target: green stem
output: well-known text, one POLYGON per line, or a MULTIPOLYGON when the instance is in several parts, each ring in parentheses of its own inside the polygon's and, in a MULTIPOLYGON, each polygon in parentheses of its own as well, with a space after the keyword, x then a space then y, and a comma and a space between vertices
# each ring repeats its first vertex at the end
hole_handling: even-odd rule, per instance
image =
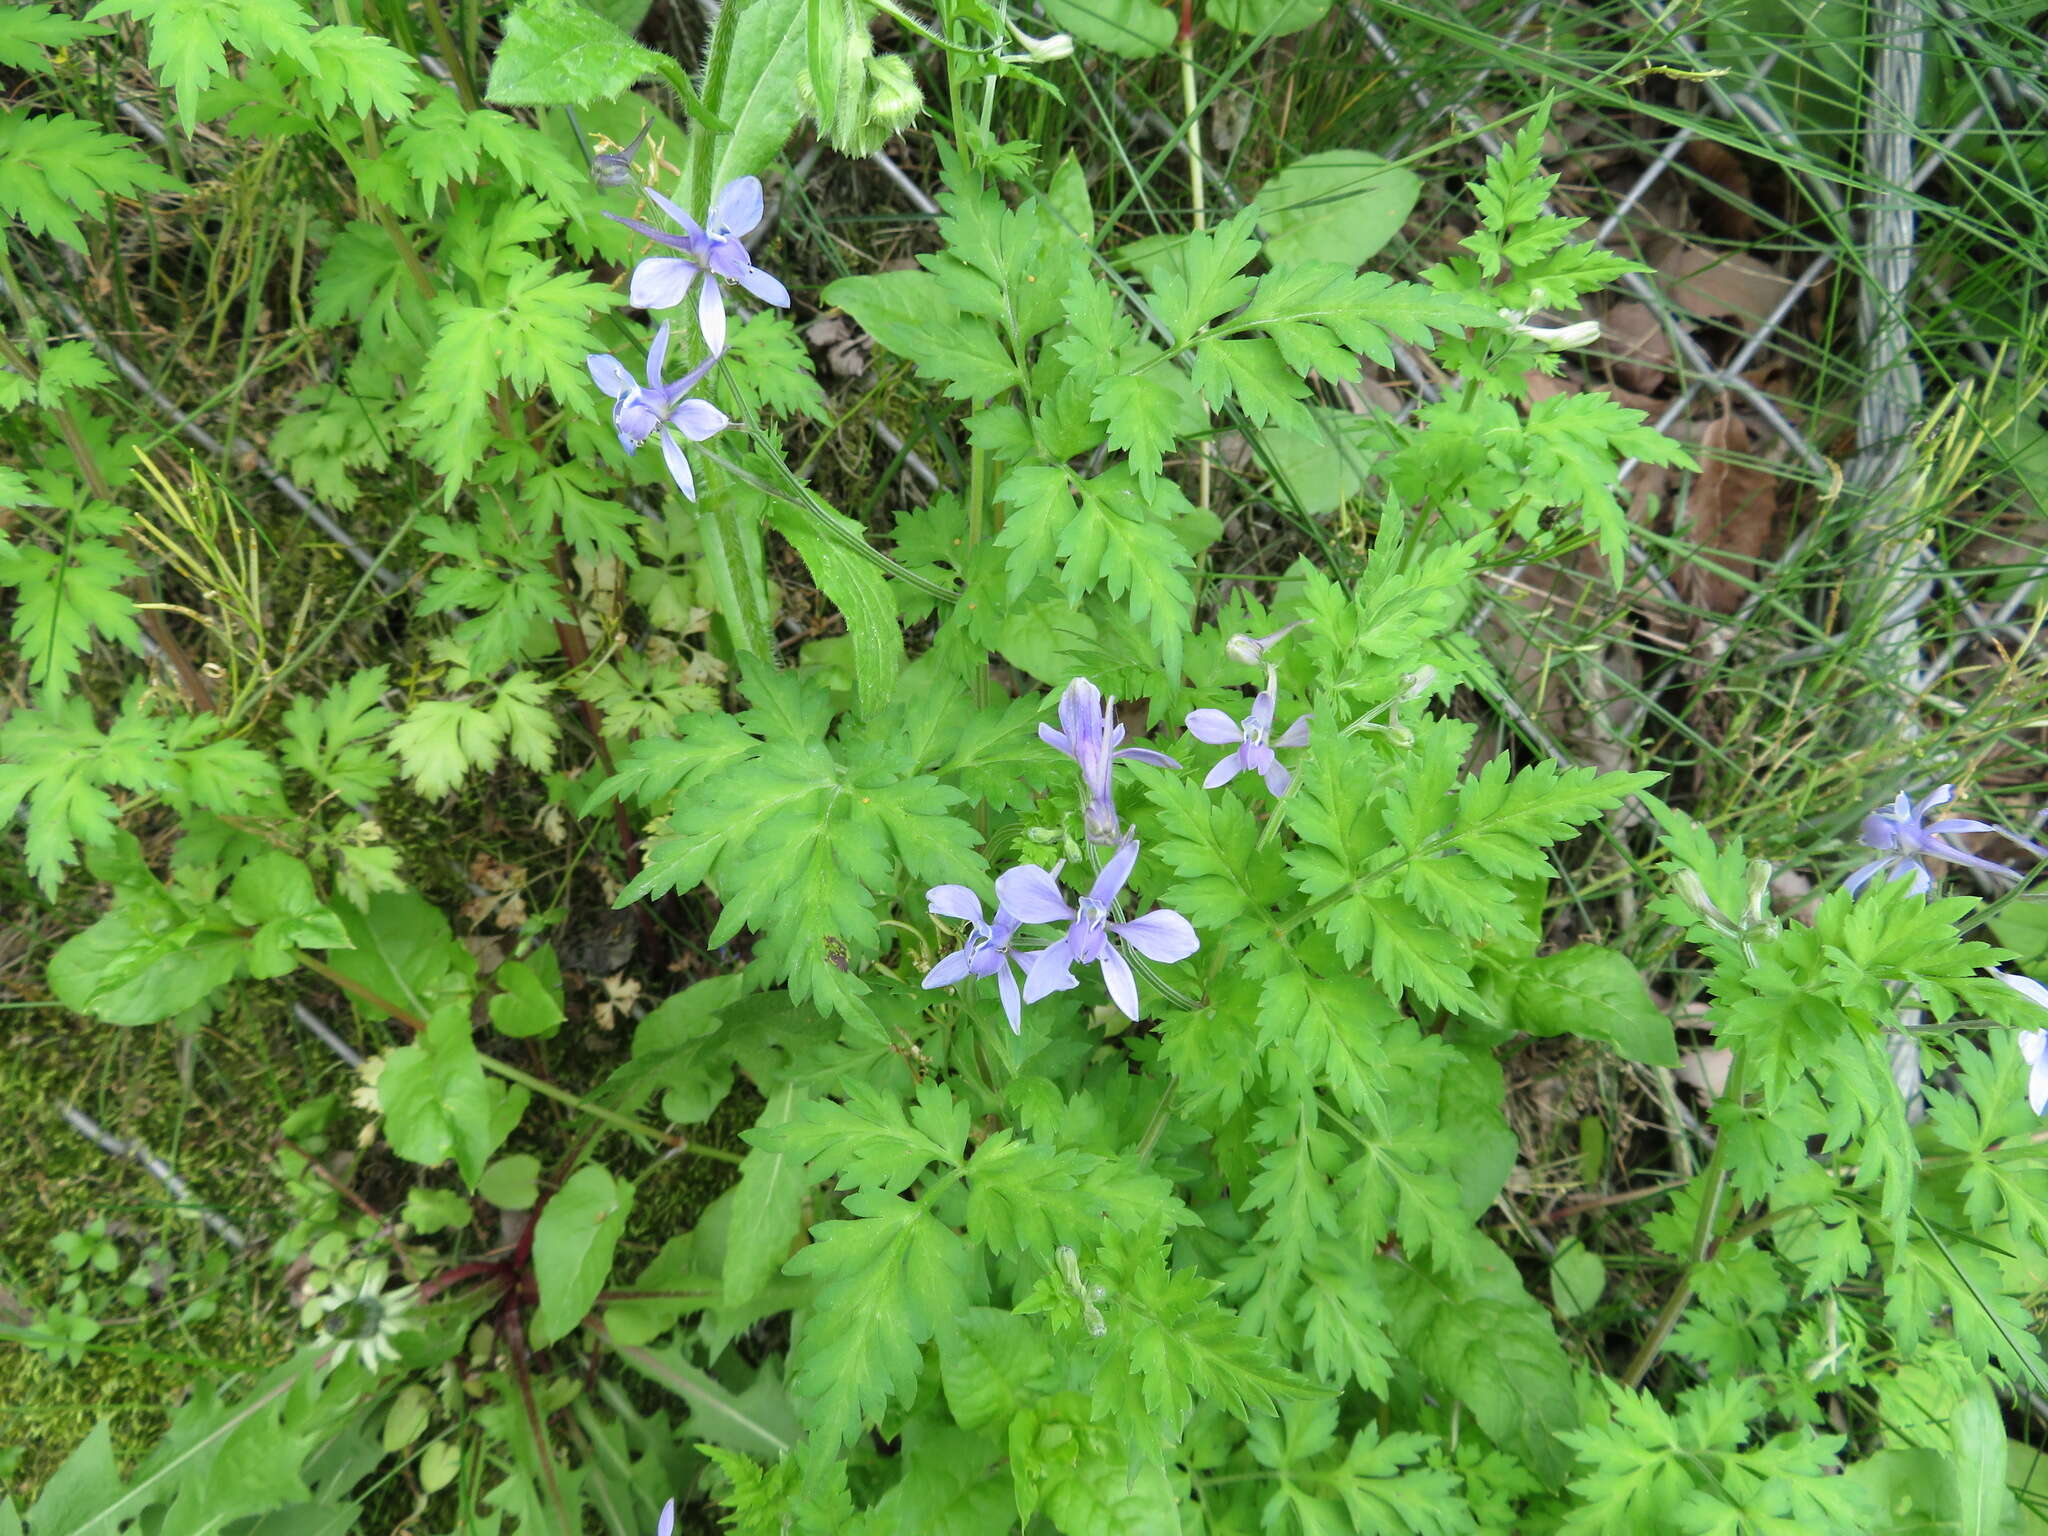
POLYGON ((712 113, 722 111, 722 98, 740 17, 747 0, 725 0, 718 10, 707 49, 702 91, 696 98, 702 116, 692 122, 690 129, 691 158, 686 193, 685 207, 708 206, 716 135, 724 130, 723 124, 712 113))
POLYGON ((441 0, 423 0, 429 26, 441 51, 445 56, 457 88, 459 97, 466 111, 478 111, 482 104, 467 58, 452 34, 441 9, 441 0))
MULTIPOLYGON (((1728 1152, 1733 1127, 1723 1124, 1705 1172, 1707 1186, 1693 1234, 1686 1267, 1622 1378, 1630 1389, 1638 1388, 1658 1357, 1693 1294, 1696 1270, 1710 1259, 1718 1246, 1717 1231, 1729 1181, 1728 1152)), ((1746 1055, 1739 1047, 1734 1054, 1722 1101, 1739 1109, 1746 1091, 1746 1055)))

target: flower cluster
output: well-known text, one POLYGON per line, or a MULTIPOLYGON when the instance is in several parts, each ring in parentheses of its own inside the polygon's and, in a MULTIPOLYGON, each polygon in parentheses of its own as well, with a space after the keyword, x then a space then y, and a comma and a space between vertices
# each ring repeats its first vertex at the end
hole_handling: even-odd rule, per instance
MULTIPOLYGON (((698 276, 702 276, 696 314, 710 357, 674 384, 663 384, 661 374, 671 327, 664 321, 650 347, 644 386, 613 355, 593 353, 586 362, 595 383, 614 402, 613 423, 622 447, 630 456, 650 436, 659 433, 663 456, 673 479, 686 498, 695 500, 695 483, 681 440, 702 441, 731 424, 721 410, 688 394, 725 351, 727 331, 722 284, 731 281, 769 305, 787 308, 791 297, 782 282, 753 265, 742 239, 760 224, 765 204, 759 179, 746 175, 722 187, 701 227, 686 211, 650 187, 645 193, 683 232, 675 236, 634 218, 606 214, 681 255, 647 257, 637 265, 631 279, 629 301, 640 308, 661 309, 679 305, 698 276)), ((622 152, 623 168, 629 171, 631 148, 622 152)), ((620 175, 621 167, 607 166, 603 175, 620 175)))
MULTIPOLYGON (((1089 679, 1074 679, 1060 698, 1058 729, 1041 724, 1040 739, 1077 763, 1084 791, 1083 822, 1090 843, 1114 846, 1085 894, 1070 901, 1059 882, 1064 863, 1049 871, 1032 864, 1013 866, 994 881, 997 903, 993 918, 985 918, 981 898, 964 885, 941 885, 928 891, 929 912, 969 924, 965 943, 932 966, 923 979, 925 989, 947 987, 971 977, 994 977, 1012 1031, 1021 1032, 1022 1006, 1078 985, 1075 967, 1097 966, 1113 1003, 1134 1022, 1140 1017, 1135 975, 1122 946, 1165 965, 1196 954, 1200 940, 1186 917, 1165 907, 1119 921, 1116 906, 1139 858, 1139 842, 1121 828, 1115 805, 1113 771, 1120 760, 1178 769, 1179 761, 1153 748, 1123 745, 1126 729, 1116 721, 1114 706, 1089 679), (1040 949, 1019 952, 1014 946, 1024 924, 1065 924, 1061 935, 1040 949)), ((1277 760, 1274 749, 1306 746, 1311 716, 1303 716, 1275 737, 1276 681, 1273 669, 1242 724, 1214 708, 1197 709, 1187 716, 1186 729, 1200 741, 1236 747, 1210 770, 1203 784, 1216 789, 1246 769, 1261 774, 1274 796, 1285 796, 1292 776, 1277 760)))

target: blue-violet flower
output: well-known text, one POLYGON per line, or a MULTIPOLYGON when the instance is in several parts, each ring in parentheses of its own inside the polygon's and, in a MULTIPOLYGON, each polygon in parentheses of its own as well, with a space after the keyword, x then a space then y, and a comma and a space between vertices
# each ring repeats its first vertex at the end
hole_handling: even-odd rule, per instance
POLYGON ((1181 914, 1162 907, 1128 922, 1110 922, 1110 913, 1138 857, 1138 843, 1125 841, 1098 874, 1088 894, 1071 907, 1051 874, 1035 866, 1020 866, 1003 873, 995 884, 1000 905, 1024 922, 1068 922, 1068 932, 1044 950, 1022 957, 1028 967, 1022 1000, 1028 1004, 1054 992, 1077 986, 1072 966, 1098 964, 1107 990, 1119 1009, 1134 1022, 1141 1016, 1134 975, 1128 961, 1109 936, 1113 934, 1153 961, 1172 964, 1196 953, 1200 944, 1191 923, 1181 914))
POLYGON ((1212 745, 1235 744, 1236 750, 1218 761, 1204 779, 1204 788, 1215 788, 1227 783, 1242 771, 1261 773, 1271 794, 1284 797, 1291 784, 1291 773, 1276 760, 1275 749, 1306 746, 1313 715, 1303 715, 1276 737, 1271 732, 1276 708, 1276 679, 1269 668, 1267 686, 1256 697, 1242 726, 1219 709, 1203 708, 1192 711, 1186 718, 1186 729, 1199 740, 1212 745))
POLYGON ((1074 679, 1063 693, 1059 706, 1060 730, 1041 723, 1038 729, 1041 740, 1077 761, 1089 799, 1083 818, 1090 841, 1106 845, 1116 841, 1119 829, 1111 780, 1113 761, 1125 760, 1178 769, 1181 765, 1168 755, 1149 748, 1119 748, 1126 732, 1114 719, 1114 701, 1106 699, 1090 680, 1074 679))
POLYGON ((694 479, 680 440, 703 441, 730 424, 726 414, 706 401, 689 398, 689 392, 717 360, 717 353, 671 385, 661 382, 670 329, 666 321, 659 327, 648 353, 646 385, 638 384, 616 357, 608 354, 587 356, 587 368, 599 388, 614 401, 613 422, 621 445, 630 456, 651 435, 658 431, 666 466, 685 497, 695 501, 694 479))
POLYGON ((1863 823, 1861 842, 1883 854, 1852 872, 1844 886, 1853 894, 1882 872, 1888 881, 1910 874, 1912 894, 1923 894, 1934 883, 1924 861, 1931 857, 2013 880, 2021 877, 2006 866, 1970 853, 1943 840, 1950 833, 1995 832, 2038 856, 2048 857, 2048 849, 1978 820, 1953 817, 1927 824, 1926 816, 1955 798, 1953 785, 1941 785, 1916 804, 1903 790, 1891 805, 1869 815, 1863 823))
POLYGON ((1013 964, 1024 964, 1024 957, 1012 955, 1010 946, 1021 920, 1000 902, 992 923, 984 920, 980 898, 969 888, 949 883, 928 890, 928 909, 933 915, 954 918, 969 923, 970 932, 962 948, 940 959, 923 978, 924 989, 949 986, 969 976, 995 976, 1004 1010, 1013 1033, 1021 1033, 1021 1001, 1013 964))
POLYGON ((607 215, 683 255, 643 259, 633 271, 629 300, 636 307, 661 310, 681 303, 698 274, 705 274, 698 301, 698 318, 706 343, 714 354, 724 349, 726 334, 725 311, 719 279, 735 282, 766 304, 784 309, 790 305, 789 291, 778 279, 754 266, 741 239, 760 223, 764 208, 761 183, 752 175, 728 183, 717 195, 704 225, 700 227, 682 208, 651 188, 646 193, 683 231, 681 235, 670 235, 642 221, 615 214, 607 215))

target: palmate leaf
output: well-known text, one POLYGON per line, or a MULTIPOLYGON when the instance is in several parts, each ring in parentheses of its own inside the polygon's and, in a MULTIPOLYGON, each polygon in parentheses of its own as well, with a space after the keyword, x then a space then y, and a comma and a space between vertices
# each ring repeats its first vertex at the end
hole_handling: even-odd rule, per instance
POLYGON ((815 1277, 820 1289, 791 1352, 792 1382, 817 1449, 830 1452, 878 1419, 890 1400, 907 1398, 916 1385, 925 1341, 968 1308, 972 1253, 963 1240, 918 1204, 878 1190, 849 1195, 844 1206, 854 1219, 825 1222, 812 1228, 813 1240, 785 1266, 788 1273, 815 1277))
POLYGON ((0 109, 0 214, 19 221, 31 234, 50 236, 82 252, 86 246, 77 216, 102 217, 105 197, 130 197, 142 192, 175 189, 182 185, 151 162, 131 139, 105 132, 67 113, 39 114, 21 108, 0 109))
POLYGON ((829 696, 814 679, 762 669, 746 675, 753 707, 738 719, 713 713, 685 718, 672 741, 638 744, 600 800, 631 789, 643 802, 659 807, 675 796, 665 829, 650 840, 642 873, 620 894, 621 903, 708 881, 719 894, 724 908, 710 941, 715 947, 749 926, 760 935, 754 962, 788 980, 794 996, 867 1022, 858 968, 880 951, 879 902, 905 871, 926 885, 952 882, 986 886, 975 829, 951 812, 965 797, 915 767, 908 755, 879 742, 843 757, 825 735, 833 716, 829 696))
POLYGON ((133 603, 119 588, 139 572, 133 561, 117 547, 101 540, 80 538, 58 551, 27 544, 0 550, 0 583, 16 588, 16 606, 10 633, 28 666, 31 683, 61 698, 96 633, 139 654, 143 645, 133 603))
POLYGON ((310 71, 319 67, 311 43, 313 20, 296 0, 101 0, 86 17, 89 22, 123 14, 147 22, 150 38, 148 61, 154 74, 174 93, 180 125, 189 133, 196 126, 200 95, 214 77, 228 74, 227 49, 261 59, 282 54, 310 71))

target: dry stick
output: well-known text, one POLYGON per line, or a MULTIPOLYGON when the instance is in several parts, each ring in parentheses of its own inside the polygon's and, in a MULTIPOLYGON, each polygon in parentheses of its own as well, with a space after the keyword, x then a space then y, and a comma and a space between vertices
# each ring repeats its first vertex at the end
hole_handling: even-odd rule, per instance
POLYGON ((249 1240, 238 1227, 199 1201, 190 1187, 165 1161, 156 1155, 139 1139, 125 1139, 114 1135, 72 1104, 59 1105, 61 1115, 76 1132, 110 1154, 135 1161, 162 1184, 181 1208, 197 1218, 232 1248, 238 1251, 247 1248, 249 1240))

